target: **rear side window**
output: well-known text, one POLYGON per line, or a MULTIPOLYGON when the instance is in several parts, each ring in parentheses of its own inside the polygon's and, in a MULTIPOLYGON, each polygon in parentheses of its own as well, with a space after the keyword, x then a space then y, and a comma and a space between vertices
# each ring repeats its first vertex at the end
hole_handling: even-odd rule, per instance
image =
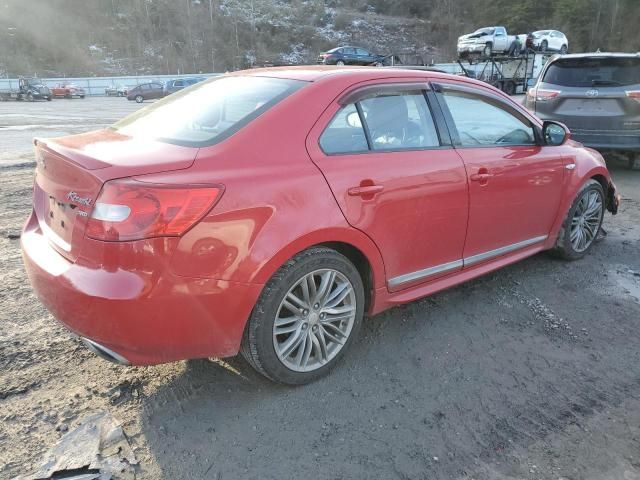
POLYGON ((368 147, 364 130, 357 110, 355 104, 349 104, 339 110, 329 124, 323 133, 320 139, 320 145, 322 149, 326 154, 352 153, 367 151, 368 147))
POLYGON ((423 92, 417 90, 373 96, 345 106, 338 111, 320 137, 320 146, 326 154, 343 154, 364 152, 369 150, 380 151, 392 151, 440 147, 440 142, 436 128, 423 92))
POLYGON ((534 129, 530 122, 515 115, 495 102, 481 96, 454 90, 448 90, 443 94, 446 104, 455 124, 459 137, 460 144, 465 147, 484 146, 531 145, 536 144, 534 129))
POLYGON ((126 117, 111 127, 127 135, 153 138, 157 140, 180 145, 200 147, 213 144, 231 135, 280 101, 307 84, 307 82, 279 78, 233 76, 235 77, 223 77, 199 83, 188 89, 183 89, 146 108, 126 117))
POLYGON ((439 146, 439 141, 434 123, 422 92, 418 91, 400 94, 379 96, 363 100, 361 103, 369 133, 373 150, 387 150, 434 147, 439 146))
POLYGON ((588 57, 586 58, 568 58, 555 61, 548 68, 542 81, 554 85, 572 87, 605 87, 626 86, 640 83, 640 58, 588 57))

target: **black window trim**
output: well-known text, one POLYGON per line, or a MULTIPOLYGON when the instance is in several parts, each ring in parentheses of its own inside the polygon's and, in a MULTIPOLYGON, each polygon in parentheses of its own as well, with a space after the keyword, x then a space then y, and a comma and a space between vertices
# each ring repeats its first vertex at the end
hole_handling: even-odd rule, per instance
POLYGON ((430 81, 420 81, 418 82, 403 82, 369 85, 352 90, 339 98, 337 102, 340 107, 326 124, 318 137, 318 145, 323 154, 331 157, 336 156, 355 155, 377 153, 395 153, 411 151, 425 151, 449 149, 453 146, 452 139, 440 107, 433 94, 430 81), (374 95, 422 91, 428 110, 431 115, 439 142, 440 146, 402 148, 378 150, 373 150, 369 129, 359 102, 374 95), (327 153, 320 143, 322 136, 340 110, 350 104, 355 104, 369 149, 355 151, 327 153))
POLYGON ((456 149, 510 147, 538 147, 546 145, 543 140, 541 128, 522 112, 515 108, 497 95, 491 92, 456 84, 445 83, 433 83, 435 95, 443 115, 450 134, 453 147, 456 149), (483 98, 490 103, 502 108, 520 120, 530 124, 533 129, 535 142, 531 144, 509 144, 501 145, 497 144, 487 145, 462 145, 456 125, 444 98, 444 90, 456 91, 483 98))

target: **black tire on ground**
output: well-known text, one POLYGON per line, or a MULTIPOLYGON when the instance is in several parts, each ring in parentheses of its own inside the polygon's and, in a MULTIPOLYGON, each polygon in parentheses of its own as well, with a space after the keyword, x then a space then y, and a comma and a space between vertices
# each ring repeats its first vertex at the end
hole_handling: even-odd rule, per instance
POLYGON ((138 103, 142 103, 144 101, 144 97, 142 95, 138 95, 135 97, 135 101, 138 103))
POLYGON ((84 99, 85 97, 85 95, 80 95, 79 97, 80 99, 84 99))
POLYGON ((51 101, 53 99, 50 97, 46 97, 47 102, 48 101, 51 101))
POLYGON ((27 93, 26 97, 27 101, 31 102, 35 101, 34 100, 33 96, 31 92, 30 92, 28 93, 27 93))
POLYGON ((606 198, 601 184, 593 179, 589 179, 581 188, 577 194, 559 232, 555 247, 550 251, 555 255, 566 260, 572 261, 582 258, 589 252, 598 236, 604 216, 606 202, 606 198), (592 239, 585 249, 581 251, 576 250, 571 240, 571 225, 576 215, 576 211, 579 207, 580 201, 586 196, 591 194, 591 192, 595 192, 599 196, 601 204, 597 226, 592 239))
POLYGON ((491 43, 487 43, 484 48, 483 51, 483 56, 486 57, 490 57, 492 53, 492 45, 491 43))
POLYGON ((117 95, 118 97, 122 97, 123 95, 123 93, 122 92, 118 92, 117 95))
POLYGON ((379 61, 377 62, 375 62, 374 66, 377 67, 382 67, 383 65, 383 63, 379 61))
POLYGON ((562 45, 561 49, 560 50, 560 54, 564 55, 565 54, 568 52, 568 48, 567 45, 562 45))
POLYGON ((336 60, 336 65, 339 66, 344 66, 345 64, 346 63, 342 60, 338 60, 337 62, 336 60))
POLYGON ((364 288, 359 272, 349 259, 332 249, 321 247, 313 247, 298 254, 284 264, 273 276, 265 286, 254 308, 245 328, 241 346, 241 354, 256 371, 276 382, 291 385, 299 385, 311 382, 325 375, 335 367, 357 337, 364 313, 364 288), (282 301, 292 287, 305 276, 320 269, 331 269, 337 271, 349 281, 355 295, 355 318, 350 332, 341 349, 325 364, 314 370, 302 372, 290 369, 279 359, 274 346, 274 325, 282 301))

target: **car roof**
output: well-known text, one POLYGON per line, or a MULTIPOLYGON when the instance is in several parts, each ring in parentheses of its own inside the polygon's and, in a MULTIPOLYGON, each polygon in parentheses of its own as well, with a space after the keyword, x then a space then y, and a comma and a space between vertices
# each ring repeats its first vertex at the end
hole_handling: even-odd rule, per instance
POLYGON ((614 52, 588 52, 586 53, 579 53, 567 54, 554 58, 553 60, 561 59, 584 58, 640 58, 640 52, 636 53, 614 52))
POLYGON ((428 70, 398 67, 398 68, 364 67, 339 67, 327 65, 300 65, 302 66, 258 68, 247 70, 240 70, 226 75, 233 76, 246 76, 279 78, 293 80, 299 80, 307 82, 328 81, 333 80, 338 82, 342 81, 346 84, 352 84, 369 80, 381 80, 389 78, 413 78, 420 80, 440 79, 444 80, 448 79, 467 82, 486 87, 486 83, 460 76, 428 70))

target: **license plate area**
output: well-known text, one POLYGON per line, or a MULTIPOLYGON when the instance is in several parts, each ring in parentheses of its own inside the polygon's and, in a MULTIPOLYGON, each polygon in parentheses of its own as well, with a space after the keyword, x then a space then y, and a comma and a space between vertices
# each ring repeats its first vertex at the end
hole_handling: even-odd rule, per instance
POLYGON ((77 207, 68 203, 60 202, 53 195, 48 195, 45 207, 45 223, 54 234, 68 244, 70 243, 73 231, 74 218, 73 215, 76 214, 77 207))

